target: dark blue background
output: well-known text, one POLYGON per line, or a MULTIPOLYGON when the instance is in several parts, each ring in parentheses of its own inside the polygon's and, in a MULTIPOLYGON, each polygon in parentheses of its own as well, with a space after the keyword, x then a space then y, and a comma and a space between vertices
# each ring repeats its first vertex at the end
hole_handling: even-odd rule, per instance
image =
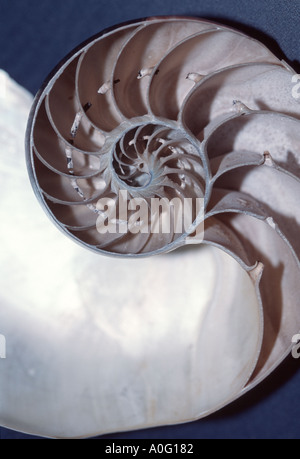
MULTIPOLYGON (((62 58, 81 42, 105 28, 126 21, 153 15, 192 15, 214 20, 234 27, 264 42, 277 56, 286 59, 300 74, 300 0, 294 0, 211 0, 76 0, 0 0, 0 67, 7 71, 15 80, 33 93, 37 91, 49 72, 62 58)), ((236 438, 300 439, 300 360, 289 358, 269 378, 253 391, 223 410, 203 420, 180 425, 112 435, 101 438, 122 439, 150 438, 155 439, 207 439, 236 438)), ((37 438, 0 427, 0 439, 37 438)), ((220 343, 220 351, 226 347, 225 343, 220 343)))

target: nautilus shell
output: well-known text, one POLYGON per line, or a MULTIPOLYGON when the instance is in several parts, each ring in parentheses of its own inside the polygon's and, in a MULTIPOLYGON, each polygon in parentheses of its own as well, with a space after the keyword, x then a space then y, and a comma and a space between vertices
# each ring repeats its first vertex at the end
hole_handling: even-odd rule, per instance
MULTIPOLYGON (((295 88, 297 81, 294 71, 259 42, 231 28, 196 18, 158 17, 121 25, 94 37, 73 52, 52 74, 37 95, 31 111, 27 132, 27 166, 35 194, 55 226, 43 215, 30 191, 20 191, 18 209, 26 214, 25 233, 19 240, 23 245, 17 261, 40 286, 27 291, 23 306, 16 300, 13 306, 22 318, 14 328, 26 345, 22 386, 15 390, 26 395, 19 401, 17 428, 42 435, 64 437, 84 436, 184 422, 206 416, 241 396, 269 375, 291 351, 292 338, 300 329, 299 284, 300 103, 295 88), (26 417, 29 402, 34 403, 29 424, 26 417)), ((9 427, 8 403, 0 415, 9 427)))

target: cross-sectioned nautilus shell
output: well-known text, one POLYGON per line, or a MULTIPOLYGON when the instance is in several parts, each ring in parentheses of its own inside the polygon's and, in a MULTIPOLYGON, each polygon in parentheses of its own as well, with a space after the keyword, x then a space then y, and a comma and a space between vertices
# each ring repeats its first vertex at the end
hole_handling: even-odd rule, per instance
MULTIPOLYGON (((27 164, 35 193, 50 217, 63 232, 96 254, 76 245, 77 255, 74 270, 87 315, 76 332, 80 341, 89 334, 91 356, 86 356, 88 371, 78 376, 74 358, 60 358, 60 366, 67 365, 71 372, 56 385, 65 409, 64 420, 45 426, 39 433, 63 436, 83 435, 182 422, 203 417, 235 399, 264 379, 290 353, 292 336, 300 329, 299 282, 300 103, 293 95, 294 71, 259 42, 227 27, 195 18, 157 17, 119 26, 94 37, 73 52, 52 74, 35 99, 27 131, 27 164), (189 225, 178 225, 175 201, 181 209, 190 209, 189 225), (84 429, 71 422, 79 398, 84 429), (167 214, 171 222, 166 232, 161 227, 167 214), (155 198, 160 204, 153 213, 151 206, 155 198), (170 210, 163 207, 164 202, 173 202, 170 210), (158 225, 158 231, 151 231, 154 220, 158 225)), ((59 339, 67 346, 67 337, 62 334, 59 339)), ((73 350, 81 351, 78 342, 73 350)))

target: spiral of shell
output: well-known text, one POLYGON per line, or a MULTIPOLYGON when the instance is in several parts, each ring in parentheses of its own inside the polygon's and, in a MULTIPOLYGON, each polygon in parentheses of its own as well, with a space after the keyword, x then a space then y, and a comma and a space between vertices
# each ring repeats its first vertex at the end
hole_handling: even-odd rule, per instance
MULTIPOLYGON (((242 318, 244 314, 251 325, 240 340, 240 347, 248 348, 249 359, 241 364, 230 383, 243 374, 236 388, 217 398, 206 392, 200 402, 186 417, 200 417, 254 386, 275 368, 290 351, 291 337, 300 329, 299 298, 300 269, 299 213, 300 104, 293 91, 295 72, 259 42, 227 27, 198 19, 174 18, 153 18, 117 27, 94 38, 73 53, 51 77, 36 98, 28 129, 28 164, 33 186, 40 201, 59 228, 86 247, 100 253, 136 257, 172 251, 194 240, 191 236, 199 224, 204 223, 203 244, 216 247, 232 257, 246 274, 250 284, 239 292, 223 278, 223 285, 241 315, 232 314, 232 309, 224 307, 225 316, 222 326, 233 329, 246 326, 242 318), (125 192, 128 199, 142 199, 150 209, 151 199, 202 199, 203 207, 200 212, 193 209, 193 224, 188 230, 153 233, 149 231, 100 232, 97 226, 102 211, 97 202, 108 198, 120 215, 120 192, 125 192), (244 309, 251 309, 250 317, 244 309)), ((202 362, 198 373, 207 374, 211 371, 209 362, 202 362)), ((210 323, 221 323, 217 311, 211 308, 210 323)), ((211 326, 204 334, 222 333, 211 326)), ((153 423, 173 422, 163 417, 153 423)), ((129 208, 128 221, 135 211, 129 208)), ((160 218, 149 213, 147 219, 160 218)), ((122 221, 115 216, 118 225, 122 221)))

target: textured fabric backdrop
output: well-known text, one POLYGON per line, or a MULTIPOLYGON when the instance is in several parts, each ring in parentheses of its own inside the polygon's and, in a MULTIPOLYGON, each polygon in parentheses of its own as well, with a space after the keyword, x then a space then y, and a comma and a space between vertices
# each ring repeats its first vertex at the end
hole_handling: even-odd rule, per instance
MULTIPOLYGON (((0 0, 0 67, 7 71, 15 80, 34 94, 53 67, 73 48, 92 35, 117 23, 153 15, 192 15, 209 19, 234 27, 260 40, 272 50, 278 57, 283 58, 300 74, 300 0, 251 0, 146 0, 0 0)), ((285 439, 300 438, 299 402, 300 398, 300 361, 289 357, 276 372, 258 387, 241 399, 216 414, 202 420, 181 425, 111 435, 100 438, 123 439, 149 438, 154 439, 185 439, 256 438, 285 439)), ((0 439, 37 438, 0 427, 0 439)), ((225 345, 220 342, 220 350, 225 345)))

